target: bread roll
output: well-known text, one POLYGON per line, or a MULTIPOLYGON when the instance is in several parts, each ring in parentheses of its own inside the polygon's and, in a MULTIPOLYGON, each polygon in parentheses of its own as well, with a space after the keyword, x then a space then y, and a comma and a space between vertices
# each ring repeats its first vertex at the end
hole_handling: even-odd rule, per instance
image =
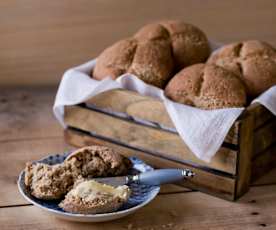
POLYGON ((113 212, 117 211, 124 203, 126 203, 131 193, 131 191, 128 186, 124 185, 116 187, 100 183, 96 181, 92 180, 88 180, 79 183, 74 186, 74 188, 67 193, 64 200, 58 205, 65 211, 73 213, 90 214, 95 214, 113 212))
POLYGON ((229 44, 224 46, 214 53, 211 56, 208 60, 208 64, 209 63, 215 64, 233 72, 241 78, 245 83, 247 92, 250 98, 254 98, 272 86, 276 84, 276 50, 271 46, 267 43, 255 40, 251 41, 247 41, 229 44))
POLYGON ((125 39, 118 42, 103 51, 99 56, 97 60, 96 65, 92 74, 95 79, 101 80, 108 76, 114 79, 125 73, 130 73, 134 74, 142 80, 149 84, 162 88, 164 87, 175 71, 188 65, 205 61, 208 57, 210 49, 207 39, 203 32, 191 25, 178 21, 167 21, 163 22, 146 25, 142 28, 131 38, 125 39))
POLYGON ((165 95, 174 101, 204 109, 217 109, 231 107, 241 107, 246 105, 246 94, 244 86, 241 80, 235 74, 220 67, 210 64, 195 64, 184 69, 174 76, 165 88, 165 95))
POLYGON ((178 21, 170 20, 172 21, 166 21, 161 23, 167 30, 169 32, 171 40, 173 50, 173 54, 176 68, 178 71, 187 66, 199 63, 205 62, 209 56, 210 52, 210 47, 206 36, 203 31, 193 25, 185 23, 178 21))

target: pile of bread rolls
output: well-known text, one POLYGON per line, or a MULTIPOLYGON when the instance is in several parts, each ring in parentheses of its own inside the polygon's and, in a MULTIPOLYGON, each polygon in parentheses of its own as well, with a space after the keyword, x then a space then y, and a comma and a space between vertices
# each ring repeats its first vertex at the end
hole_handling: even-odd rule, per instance
POLYGON ((114 79, 125 73, 130 73, 135 75, 145 82, 165 90, 165 95, 172 100, 181 103, 204 109, 214 109, 232 107, 239 107, 246 106, 250 101, 272 86, 276 84, 276 50, 270 45, 264 42, 254 40, 234 43, 223 46, 218 50, 211 54, 211 50, 207 37, 199 28, 181 21, 161 21, 161 22, 150 24, 143 27, 132 37, 121 40, 104 50, 97 59, 96 65, 91 74, 94 79, 101 80, 107 77, 114 79))

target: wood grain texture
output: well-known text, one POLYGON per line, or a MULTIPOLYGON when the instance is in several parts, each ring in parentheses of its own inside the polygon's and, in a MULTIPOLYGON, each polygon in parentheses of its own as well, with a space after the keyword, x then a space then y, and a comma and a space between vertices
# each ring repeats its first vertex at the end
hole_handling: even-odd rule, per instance
POLYGON ((158 99, 152 97, 146 96, 141 95, 136 92, 123 89, 114 89, 101 93, 86 101, 86 106, 95 106, 96 108, 109 110, 112 112, 117 112, 125 114, 143 120, 152 122, 157 123, 169 128, 175 129, 174 125, 169 116, 168 112, 167 112, 164 104, 158 99))
POLYGON ((193 162, 200 165, 212 168, 235 175, 236 169, 236 163, 237 151, 222 147, 213 158, 211 162, 207 163, 199 159, 190 151, 188 147, 177 134, 169 132, 161 131, 157 129, 140 125, 108 115, 77 106, 69 106, 65 108, 65 123, 72 127, 76 127, 85 131, 92 132, 97 135, 115 140, 126 145, 141 149, 144 149, 148 151, 164 157, 173 159, 180 162, 185 160, 186 161, 193 162))
POLYGON ((235 197, 236 199, 240 197, 245 193, 248 191, 250 183, 251 175, 252 163, 251 165, 252 159, 253 140, 254 120, 254 116, 250 112, 246 112, 242 119, 240 124, 239 141, 239 148, 237 164, 237 175, 236 186, 235 197))
POLYGON ((265 229, 274 230, 276 227, 276 186, 255 187, 237 203, 228 202, 196 192, 192 192, 159 196, 152 202, 132 215, 122 219, 110 222, 102 223, 81 223, 65 221, 46 214, 46 213, 33 206, 0 209, 1 230, 15 230, 19 229, 30 230, 36 229, 47 230, 71 230, 75 229, 86 230, 100 230, 104 229, 109 230, 124 230, 128 229, 135 230, 157 230, 161 229, 176 230, 249 230, 265 229))
POLYGON ((264 125, 260 127, 256 130, 254 132, 253 152, 253 156, 255 156, 259 154, 262 154, 265 150, 271 146, 271 145, 276 144, 276 115, 275 117, 267 121, 264 125))
MULTIPOLYGON (((251 167, 253 172, 251 179, 251 185, 255 186, 276 184, 276 168, 274 168, 276 163, 275 162, 276 150, 274 145, 268 151, 263 154, 261 154, 253 160, 251 167), (255 167, 260 167, 260 170, 259 170, 255 167)), ((71 130, 72 129, 68 129, 64 131, 66 141, 74 146, 79 147, 91 144, 92 143, 102 145, 108 145, 113 148, 117 147, 119 151, 127 155, 131 156, 139 153, 138 152, 122 146, 120 148, 116 145, 110 142, 84 134, 80 132, 71 130)), ((148 161, 152 161, 159 165, 159 161, 154 158, 148 158, 148 161)), ((141 151, 139 157, 142 153, 141 151)), ((143 153, 144 158, 145 157, 143 153)))
POLYGON ((63 152, 73 148, 67 145, 62 138, 47 138, 36 140, 15 141, 3 143, 1 143, 0 162, 0 167, 1 171, 0 176, 0 206, 11 205, 23 204, 27 203, 19 193, 17 186, 17 181, 19 174, 25 167, 26 162, 38 160, 50 154, 62 153, 63 152))
POLYGON ((269 172, 272 168, 276 167, 276 142, 275 144, 266 149, 266 150, 255 157, 253 158, 252 165, 252 174, 251 181, 257 180, 257 179, 263 175, 264 175, 269 172))
MULTIPOLYGON (((173 123, 170 118, 165 106, 161 100, 151 97, 147 96, 143 96, 135 92, 123 89, 114 89, 101 93, 86 101, 86 106, 108 112, 115 112, 124 115, 129 116, 137 121, 148 122, 148 121, 154 124, 156 128, 175 130, 173 131, 177 132, 173 123)), ((230 130, 228 134, 225 139, 225 142, 237 145, 238 139, 238 130, 239 124, 237 121, 230 130)))
POLYGON ((255 103, 247 107, 247 111, 252 114, 254 114, 254 130, 255 130, 262 126, 271 119, 273 119, 275 116, 268 110, 263 106, 258 103, 255 103))
POLYGON ((210 0, 206 3, 199 0, 177 0, 167 1, 163 0, 141 1, 120 0, 116 1, 108 0, 99 1, 95 0, 83 0, 77 1, 61 0, 57 1, 29 0, 23 2, 19 0, 0 1, 0 30, 1 34, 0 41, 0 83, 7 85, 20 85, 57 84, 63 72, 68 68, 82 63, 97 56, 102 50, 119 39, 132 35, 138 28, 147 23, 166 18, 171 19, 180 19, 196 25, 204 30, 210 39, 224 43, 252 38, 268 41, 276 46, 276 35, 275 26, 276 16, 275 12, 276 2, 272 0, 261 1, 257 0, 234 1, 224 1, 210 0))
MULTIPOLYGON (((267 185, 276 184, 276 168, 271 169, 270 171, 258 178, 252 183, 251 182, 251 186, 260 186, 267 185)), ((273 154, 275 155, 275 151, 273 154)))
POLYGON ((23 87, 19 88, 0 88, 0 142, 15 140, 24 140, 33 138, 56 137, 61 137, 62 133, 62 128, 54 117, 52 110, 52 106, 54 102, 54 98, 56 91, 56 87, 40 87, 36 88, 28 87, 23 87))
POLYGON ((197 175, 193 178, 178 183, 179 185, 193 189, 199 190, 212 195, 225 199, 234 201, 235 180, 224 176, 196 168, 180 163, 162 158, 163 157, 157 157, 151 154, 145 152, 132 149, 98 138, 93 137, 84 133, 67 129, 65 132, 65 137, 68 143, 75 146, 80 147, 93 144, 108 146, 116 150, 126 156, 135 156, 149 163, 153 166, 157 168, 187 168, 192 170, 197 175))

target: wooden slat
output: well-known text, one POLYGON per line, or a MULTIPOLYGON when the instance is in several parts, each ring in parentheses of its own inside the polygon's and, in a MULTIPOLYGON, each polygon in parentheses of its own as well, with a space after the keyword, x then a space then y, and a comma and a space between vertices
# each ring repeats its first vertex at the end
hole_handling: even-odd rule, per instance
POLYGON ((236 170, 236 151, 226 148, 221 148, 211 161, 211 163, 207 163, 198 159, 189 149, 178 135, 170 132, 161 131, 150 127, 138 125, 134 123, 101 113, 77 106, 71 106, 65 108, 65 120, 66 124, 72 127, 76 127, 83 130, 93 132, 93 133, 125 144, 126 145, 150 151, 160 156, 173 159, 179 161, 189 161, 204 166, 220 170, 228 173, 235 174, 236 170))
POLYGON ((120 230, 124 230, 128 229, 133 230, 157 230, 162 229, 183 230, 211 230, 209 229, 238 230, 242 229, 247 230, 267 229, 272 230, 276 229, 276 186, 255 187, 237 203, 228 202, 196 192, 188 193, 174 194, 159 196, 149 204, 135 213, 127 217, 122 219, 104 223, 94 223, 94 224, 71 222, 59 219, 47 214, 33 206, 13 208, 6 208, 0 209, 1 230, 16 230, 20 229, 29 230, 37 229, 44 230, 71 230, 75 229, 84 230, 112 230, 116 229, 120 230))
POLYGON ((257 129, 265 124, 266 122, 274 117, 275 117, 272 113, 263 106, 257 103, 253 103, 255 104, 250 105, 246 110, 252 114, 254 114, 254 129, 257 129))
POLYGON ((140 158, 154 166, 161 168, 189 168, 193 170, 197 175, 192 179, 179 183, 183 186, 202 191, 225 199, 232 200, 234 199, 234 189, 235 183, 234 179, 219 175, 199 169, 195 168, 159 157, 140 151, 131 149, 102 139, 93 137, 82 132, 75 131, 68 128, 65 132, 65 137, 67 142, 75 146, 79 147, 92 144, 96 144, 103 145, 111 147, 115 149, 121 153, 127 156, 136 156, 140 158))
MULTIPOLYGON (((161 126, 161 128, 169 128, 176 131, 175 127, 169 116, 163 103, 158 99, 151 97, 139 95, 138 93, 132 91, 119 89, 116 89, 108 91, 99 94, 90 99, 86 102, 87 106, 92 106, 102 110, 113 112, 121 113, 141 120, 148 121, 152 122, 161 126)), ((238 138, 238 123, 235 123, 224 140, 228 143, 237 144, 238 138)))
POLYGON ((0 50, 0 83, 19 85, 57 84, 63 72, 68 68, 84 62, 95 57, 105 48, 120 39, 131 36, 138 28, 147 23, 162 19, 180 19, 196 25, 204 30, 210 39, 223 43, 249 39, 257 39, 264 40, 276 45, 275 39, 276 35, 275 27, 276 15, 274 11, 276 4, 274 0, 248 0, 242 1, 238 0, 226 1, 209 0, 203 7, 201 0, 176 0, 170 1, 150 0, 152 1, 142 0, 135 2, 127 0, 107 0, 101 1, 91 0, 69 1, 65 0, 53 1, 46 1, 28 0, 23 3, 19 0, 12 0, 8 1, 0 1, 1 12, 0 17, 0 31, 1 35, 0 50))
POLYGON ((252 162, 252 174, 251 181, 255 181, 255 180, 269 172, 272 168, 276 167, 276 142, 275 144, 271 146, 263 152, 255 157, 252 162))
POLYGON ((88 106, 93 105, 101 109, 108 109, 112 111, 128 114, 127 115, 139 118, 144 120, 153 122, 161 124, 164 126, 174 129, 174 125, 169 116, 164 105, 160 100, 150 97, 141 95, 135 92, 127 90, 120 89, 116 89, 101 93, 97 95, 90 99, 86 102, 88 106))
POLYGON ((248 112, 243 117, 240 124, 239 141, 239 148, 237 164, 237 176, 236 185, 235 198, 238 198, 248 191, 250 183, 251 173, 251 167, 253 140, 254 116, 248 112))
POLYGON ((52 106, 54 102, 54 98, 56 91, 56 87, 39 87, 35 88, 31 87, 23 87, 19 88, 0 88, 0 142, 7 140, 12 140, 36 138, 53 137, 62 136, 62 128, 54 117, 52 110, 52 106))
POLYGON ((161 186, 161 187, 160 191, 158 195, 165 195, 169 194, 182 193, 189 191, 191 191, 191 190, 182 186, 175 184, 168 184, 161 186))
POLYGON ((264 151, 270 146, 274 144, 276 144, 276 117, 275 117, 271 119, 270 119, 262 126, 261 126, 256 130, 254 132, 253 152, 253 156, 255 156, 262 153, 264 151))
MULTIPOLYGON (((276 167, 270 170, 270 171, 263 175, 259 178, 256 180, 252 179, 254 180, 251 185, 254 186, 270 185, 275 184, 276 186, 276 167)), ((276 152, 272 153, 275 154, 276 154, 276 152)))

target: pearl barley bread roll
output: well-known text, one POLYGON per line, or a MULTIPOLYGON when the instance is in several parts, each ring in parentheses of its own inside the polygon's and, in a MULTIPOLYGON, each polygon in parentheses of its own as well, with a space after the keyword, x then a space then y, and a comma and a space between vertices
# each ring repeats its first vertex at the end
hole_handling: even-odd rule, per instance
POLYGON ((182 103, 204 109, 217 109, 231 107, 240 107, 245 106, 246 102, 246 94, 244 86, 242 82, 235 74, 220 67, 214 65, 208 64, 195 64, 184 69, 174 76, 168 84, 165 89, 165 95, 169 98, 176 102, 182 103))
POLYGON ((93 77, 98 80, 101 80, 109 76, 114 79, 125 73, 129 73, 134 74, 142 80, 147 83, 161 88, 165 86, 171 75, 173 70, 173 63, 170 44, 166 41, 151 41, 143 42, 138 44, 137 40, 132 38, 122 40, 116 43, 112 46, 103 51, 103 53, 98 57, 95 68, 93 73, 93 77))
POLYGON ((31 194, 37 198, 47 200, 53 200, 62 198, 72 187, 74 183, 87 177, 98 177, 111 176, 126 175, 132 165, 130 160, 107 147, 95 146, 88 146, 75 151, 68 156, 62 164, 50 165, 42 163, 27 163, 25 170, 25 186, 29 189, 31 194))
POLYGON ((126 175, 128 171, 132 166, 131 161, 127 158, 121 155, 112 149, 104 146, 92 145, 94 146, 89 146, 81 148, 72 153, 65 159, 64 164, 69 165, 75 172, 79 172, 82 177, 100 177, 113 176, 126 175))
POLYGON ((87 214, 96 214, 112 212, 118 210, 128 199, 130 195, 130 189, 126 185, 115 187, 103 184, 97 182, 92 180, 88 180, 80 183, 75 186, 65 197, 65 198, 59 205, 62 209, 68 212, 74 213, 87 214))
POLYGON ((72 187, 75 179, 70 169, 66 167, 62 164, 53 165, 53 166, 41 163, 27 163, 25 170, 25 184, 29 189, 31 194, 37 198, 47 200, 61 199, 72 187))
POLYGON ((178 71, 184 68, 184 67, 198 63, 202 63, 206 61, 210 54, 210 48, 208 40, 204 32, 195 26, 190 24, 179 21, 173 20, 161 22, 162 26, 164 26, 169 33, 173 51, 173 55, 176 68, 177 72, 178 71))
POLYGON ((264 42, 253 40, 251 41, 247 41, 229 44, 224 46, 214 53, 211 56, 208 60, 208 64, 209 63, 215 64, 233 72, 239 76, 244 82, 247 90, 248 95, 252 98, 254 98, 272 86, 276 84, 276 52, 275 48, 264 42))
POLYGON ((176 69, 180 69, 188 65, 205 61, 208 58, 210 50, 208 42, 204 33, 197 28, 189 24, 184 23, 180 21, 164 21, 166 22, 155 23, 144 26, 131 38, 124 39, 105 49, 99 56, 97 60, 96 65, 92 74, 95 79, 101 80, 109 76, 114 79, 125 73, 130 73, 134 74, 146 83, 151 84, 158 87, 163 88, 171 77, 176 69))
POLYGON ((187 66, 198 63, 205 62, 208 57, 210 53, 210 49, 207 37, 200 29, 195 26, 181 21, 173 20, 169 20, 167 21, 162 21, 158 23, 149 24, 141 28, 134 36, 139 42, 153 41, 160 40, 165 40, 169 42, 172 49, 173 60, 174 64, 176 70, 179 70, 187 66))

